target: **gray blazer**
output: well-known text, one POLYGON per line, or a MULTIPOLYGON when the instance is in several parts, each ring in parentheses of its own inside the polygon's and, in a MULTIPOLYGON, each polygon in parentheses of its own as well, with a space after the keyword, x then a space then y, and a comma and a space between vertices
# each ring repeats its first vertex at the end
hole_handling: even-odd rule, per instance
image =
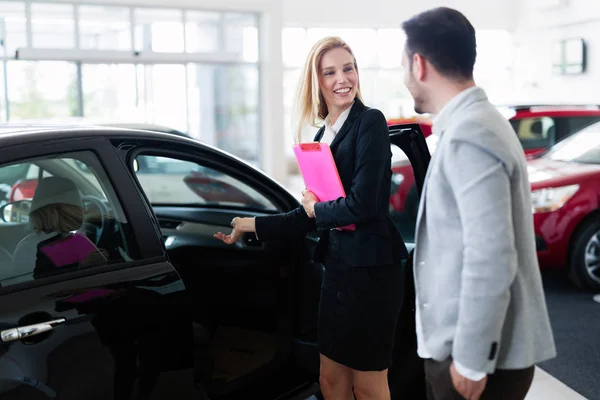
POLYGON ((448 104, 434 124, 434 132, 440 136, 427 173, 416 228, 415 270, 414 274, 421 331, 420 340, 432 358, 441 361, 450 357, 471 370, 491 373, 496 369, 519 369, 555 357, 556 351, 546 306, 536 252, 527 165, 522 147, 510 124, 488 100, 482 88, 474 88, 460 94, 448 104))

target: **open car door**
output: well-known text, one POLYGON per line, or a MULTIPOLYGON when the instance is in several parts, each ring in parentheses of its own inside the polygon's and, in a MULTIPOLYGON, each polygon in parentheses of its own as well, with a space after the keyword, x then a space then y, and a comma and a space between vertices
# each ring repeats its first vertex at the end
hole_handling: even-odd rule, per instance
POLYGON ((390 213, 392 218, 403 236, 410 253, 405 269, 405 296, 396 332, 394 355, 394 363, 389 372, 389 380, 392 399, 426 399, 424 370, 423 361, 417 354, 417 347, 415 317, 415 294, 412 259, 414 248, 414 234, 419 202, 427 169, 431 158, 428 143, 430 139, 426 140, 418 124, 402 124, 389 127, 391 144, 394 156, 392 166, 393 178, 390 203, 390 213))

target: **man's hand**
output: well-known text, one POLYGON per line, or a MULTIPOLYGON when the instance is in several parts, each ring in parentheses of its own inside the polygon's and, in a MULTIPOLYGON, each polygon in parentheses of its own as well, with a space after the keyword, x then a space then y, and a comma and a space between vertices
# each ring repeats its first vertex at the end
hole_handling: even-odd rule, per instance
POLYGON ((307 215, 311 218, 315 218, 315 214, 314 207, 315 203, 318 202, 318 198, 311 192, 305 189, 302 193, 302 200, 301 202, 304 209, 307 215))
POLYGON ((451 379, 455 389, 467 400, 478 400, 481 396, 485 388, 487 381, 487 376, 479 381, 472 381, 461 375, 456 369, 453 362, 450 366, 450 373, 451 379))

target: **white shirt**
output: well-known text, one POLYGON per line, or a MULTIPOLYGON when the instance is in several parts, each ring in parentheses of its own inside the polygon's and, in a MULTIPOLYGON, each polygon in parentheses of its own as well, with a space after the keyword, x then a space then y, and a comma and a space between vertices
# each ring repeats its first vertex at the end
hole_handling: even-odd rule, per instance
MULTIPOLYGON (((476 89, 476 87, 472 87, 461 92, 451 99, 434 118, 432 127, 432 131, 436 136, 440 137, 444 130, 447 110, 452 109, 454 105, 458 103, 471 92, 476 89)), ((419 307, 415 307, 416 327, 417 337, 418 355, 424 359, 431 358, 431 356, 425 345, 419 311, 419 307)), ((463 376, 474 381, 478 381, 482 379, 487 375, 485 372, 475 371, 468 368, 462 365, 454 359, 454 364, 458 372, 463 376)), ((418 304, 418 289, 415 287, 417 302, 418 304)))
POLYGON ((323 135, 320 142, 326 143, 330 145, 337 134, 347 119, 349 115, 351 109, 354 102, 350 106, 341 113, 333 125, 331 124, 329 115, 325 119, 325 130, 323 135))

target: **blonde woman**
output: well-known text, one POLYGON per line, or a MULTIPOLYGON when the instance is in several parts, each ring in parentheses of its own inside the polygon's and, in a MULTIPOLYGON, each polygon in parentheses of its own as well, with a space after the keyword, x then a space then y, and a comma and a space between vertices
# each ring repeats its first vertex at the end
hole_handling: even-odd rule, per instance
POLYGON ((36 261, 33 275, 35 279, 62 272, 66 267, 74 268, 99 262, 106 262, 106 256, 80 231, 84 220, 82 200, 78 189, 71 180, 59 177, 49 177, 42 179, 39 183, 33 198, 29 218, 37 237, 45 239, 37 243, 36 261))
POLYGON ((312 230, 321 231, 321 237, 313 259, 325 265, 318 319, 319 329, 318 336, 321 366, 320 375, 321 390, 326 399, 352 399, 354 394, 357 399, 390 399, 386 370, 391 366, 395 328, 403 297, 403 274, 401 263, 407 256, 405 244, 389 216, 389 197, 391 181, 391 151, 386 119, 379 110, 366 107, 361 100, 358 68, 352 49, 339 37, 327 37, 315 44, 309 54, 299 88, 300 122, 298 129, 298 141, 303 127, 325 122, 313 139, 330 145, 347 197, 321 203, 310 191, 303 192, 302 206, 288 213, 273 216, 250 218, 235 218, 232 222, 233 231, 228 235, 217 233, 216 237, 230 244, 235 243, 244 232, 255 232, 261 240, 307 235, 312 230), (334 229, 355 223, 355 231, 334 229))

